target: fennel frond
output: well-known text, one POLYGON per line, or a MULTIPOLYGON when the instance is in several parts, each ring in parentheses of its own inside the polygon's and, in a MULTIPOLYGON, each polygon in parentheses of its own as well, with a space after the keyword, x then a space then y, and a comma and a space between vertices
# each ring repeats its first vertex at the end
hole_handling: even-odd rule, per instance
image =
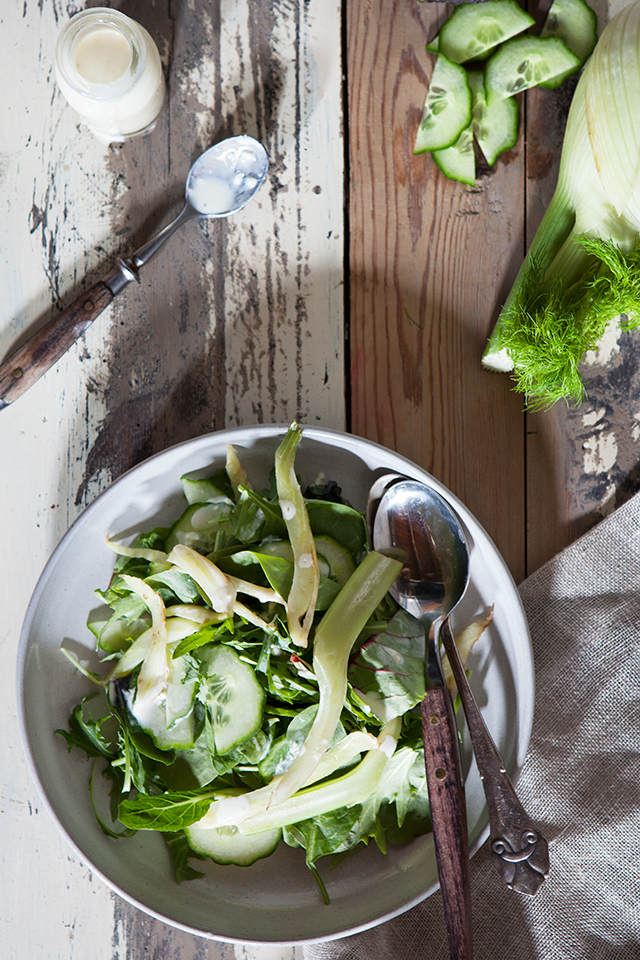
POLYGON ((585 400, 586 391, 579 368, 586 351, 595 349, 611 319, 621 317, 620 326, 626 330, 635 328, 640 321, 640 247, 626 255, 610 240, 581 236, 577 241, 589 257, 583 276, 567 288, 557 276, 543 282, 543 270, 533 257, 526 276, 504 315, 500 333, 502 346, 506 349, 514 364, 513 376, 518 390, 525 394, 527 409, 544 410, 562 398, 577 405, 585 400))

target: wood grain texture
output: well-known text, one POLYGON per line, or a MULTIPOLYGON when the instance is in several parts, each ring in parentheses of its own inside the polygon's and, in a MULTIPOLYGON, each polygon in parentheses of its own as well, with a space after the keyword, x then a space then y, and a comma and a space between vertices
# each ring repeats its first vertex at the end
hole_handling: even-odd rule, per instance
POLYGON ((465 502, 496 542, 516 579, 523 579, 525 568, 524 460, 524 421, 521 402, 511 391, 508 378, 482 371, 479 364, 483 346, 524 252, 524 169, 521 146, 505 155, 492 171, 481 170, 475 189, 445 179, 428 155, 411 155, 433 59, 424 49, 448 11, 438 5, 376 0, 356 0, 348 5, 350 200, 350 298, 351 402, 353 431, 395 449, 431 472, 465 502))
POLYGON ((458 745, 458 730, 450 694, 446 687, 436 687, 428 690, 421 704, 426 773, 434 841, 449 949, 451 960, 473 960, 473 947, 468 832, 465 799, 458 745))

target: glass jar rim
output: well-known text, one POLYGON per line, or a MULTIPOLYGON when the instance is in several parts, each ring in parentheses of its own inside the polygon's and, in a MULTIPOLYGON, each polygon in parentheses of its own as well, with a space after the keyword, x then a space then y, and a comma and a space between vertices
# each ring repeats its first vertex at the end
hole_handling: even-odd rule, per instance
POLYGON ((82 96, 100 100, 116 100, 132 89, 139 81, 146 66, 147 55, 145 39, 138 24, 121 12, 107 7, 93 7, 76 14, 69 20, 60 33, 56 45, 55 56, 56 68, 67 85, 82 96), (105 83, 89 81, 81 75, 75 67, 73 54, 83 36, 93 28, 102 25, 112 27, 119 31, 128 42, 131 50, 131 63, 119 78, 105 83))

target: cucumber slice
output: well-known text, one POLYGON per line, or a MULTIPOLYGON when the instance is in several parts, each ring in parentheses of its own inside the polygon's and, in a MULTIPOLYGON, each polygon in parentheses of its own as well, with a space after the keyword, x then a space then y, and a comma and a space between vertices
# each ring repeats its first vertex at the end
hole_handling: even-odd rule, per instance
MULTIPOLYGON (((356 565, 349 550, 329 535, 319 535, 314 537, 320 573, 322 577, 329 577, 335 580, 340 585, 344 584, 351 574, 355 571, 356 565)), ((274 540, 261 543, 260 552, 267 555, 276 556, 289 561, 293 561, 293 550, 288 540, 274 540)))
POLYGON ((471 185, 475 185, 475 157, 472 124, 469 124, 463 131, 455 143, 451 146, 441 150, 433 151, 432 155, 434 160, 442 172, 450 179, 456 180, 471 185))
MULTIPOLYGON (((544 37, 555 36, 560 38, 579 59, 582 65, 592 52, 597 42, 597 16, 584 0, 554 0, 540 35, 544 37)), ((543 87, 552 89, 561 85, 577 69, 571 68, 540 84, 543 87)))
POLYGON ((576 70, 581 66, 577 56, 571 52, 563 41, 557 37, 544 37, 526 36, 517 37, 507 41, 488 59, 485 70, 485 87, 488 105, 542 83, 572 69, 576 70))
POLYGON ((235 650, 224 644, 217 644, 207 648, 202 648, 201 658, 206 671, 199 695, 208 708, 212 727, 216 753, 224 756, 256 734, 262 724, 265 693, 250 666, 241 660, 235 650))
POLYGON ((180 477, 180 482, 185 496, 189 504, 206 502, 210 500, 214 500, 222 496, 228 496, 231 488, 229 481, 227 480, 226 489, 221 481, 221 471, 219 473, 207 478, 197 479, 192 479, 186 476, 180 477))
POLYGON ((584 0, 553 0, 546 19, 540 34, 541 37, 555 36, 563 40, 569 49, 584 63, 593 51, 597 42, 597 15, 584 0))
POLYGON ((183 657, 170 660, 169 676, 165 694, 157 696, 150 702, 145 702, 141 705, 134 695, 136 689, 125 691, 125 698, 130 712, 144 732, 150 736, 156 746, 161 750, 188 749, 194 745, 196 724, 193 707, 199 683, 198 677, 188 677, 188 666, 183 657))
POLYGON ((184 828, 189 845, 196 853, 206 856, 218 863, 227 865, 248 866, 273 853, 281 838, 282 830, 278 828, 249 836, 243 835, 236 826, 206 827, 196 823, 184 828))
POLYGON ((273 540, 263 541, 260 545, 259 552, 269 556, 275 556, 293 563, 293 548, 288 540, 278 539, 273 540))
POLYGON ((451 16, 442 27, 439 36, 439 51, 453 62, 457 63, 486 58, 497 45, 524 31, 535 23, 534 18, 524 11, 515 0, 488 0, 488 2, 468 4, 464 3, 456 7, 451 16))
POLYGON ((519 119, 519 102, 510 96, 494 103, 490 108, 487 104, 484 85, 484 78, 482 70, 469 70, 468 75, 473 97, 472 129, 476 140, 488 164, 492 166, 501 154, 515 145, 518 137, 519 119))
POLYGON ((166 549, 168 553, 177 544, 183 544, 205 554, 214 550, 219 529, 233 507, 233 503, 226 496, 219 496, 213 501, 204 503, 200 502, 191 504, 171 528, 166 541, 166 549))
POLYGON ((413 152, 418 154, 431 150, 442 149, 455 143, 464 128, 469 124, 471 117, 472 99, 465 69, 439 55, 435 63, 424 106, 422 117, 417 134, 413 152))
POLYGON ((440 38, 440 34, 436 34, 432 39, 432 40, 427 43, 426 48, 427 51, 433 53, 439 53, 440 38))
POLYGON ((87 621, 87 626, 97 639, 97 647, 109 653, 118 652, 127 648, 143 633, 150 627, 150 620, 141 618, 132 620, 124 618, 116 619, 106 618, 87 621))
POLYGON ((328 575, 340 585, 345 583, 356 569, 356 565, 350 552, 341 544, 332 537, 324 535, 314 537, 319 563, 322 558, 327 562, 329 570, 328 575))

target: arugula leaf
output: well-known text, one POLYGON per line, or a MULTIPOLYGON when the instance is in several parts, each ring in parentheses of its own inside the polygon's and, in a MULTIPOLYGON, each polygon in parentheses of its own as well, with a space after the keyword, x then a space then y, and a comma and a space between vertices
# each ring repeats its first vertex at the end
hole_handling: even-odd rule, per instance
POLYGON ((278 502, 269 500, 264 496, 256 491, 248 488, 243 488, 243 491, 246 495, 261 511, 264 517, 264 525, 260 533, 262 539, 275 536, 280 537, 287 537, 287 528, 278 502))
MULTIPOLYGON (((124 831, 115 831, 108 826, 99 814, 95 800, 94 791, 94 780, 98 761, 96 760, 93 767, 89 781, 89 791, 90 799, 94 815, 100 828, 105 835, 115 839, 126 837, 133 835, 136 831, 125 827, 124 831)), ((110 792, 111 800, 111 816, 114 823, 117 818, 117 800, 121 795, 122 779, 121 775, 108 766, 103 772, 103 776, 112 780, 112 788, 110 792)))
POLYGON ((213 791, 209 790, 182 792, 169 792, 159 795, 150 796, 145 794, 139 794, 133 799, 124 799, 119 806, 119 819, 124 825, 137 830, 156 830, 172 832, 182 829, 202 819, 208 810, 214 797, 213 791))
POLYGON ((270 694, 288 703, 303 701, 309 702, 318 702, 319 695, 317 683, 305 682, 290 664, 272 656, 266 670, 267 688, 270 694))
POLYGON ((118 576, 106 591, 96 590, 95 593, 110 606, 113 612, 112 620, 116 619, 137 620, 143 618, 143 615, 148 613, 146 606, 139 596, 131 592, 124 582, 118 576))
POLYGON ((85 718, 84 713, 85 704, 97 696, 97 692, 84 697, 81 701, 73 710, 68 720, 70 731, 56 728, 55 733, 60 735, 67 741, 69 753, 74 746, 79 748, 85 752, 87 759, 97 757, 106 759, 110 761, 116 758, 117 754, 110 743, 101 732, 101 728, 105 721, 109 719, 110 714, 95 720, 91 715, 85 718))
POLYGON ((206 624, 199 630, 180 641, 174 650, 172 655, 173 659, 178 658, 195 650, 199 647, 218 640, 229 635, 234 630, 232 618, 219 623, 214 623, 206 624))
POLYGON ((177 883, 188 880, 196 879, 205 876, 204 872, 195 870, 188 862, 191 859, 196 859, 202 861, 208 858, 193 851, 189 845, 186 836, 182 830, 175 832, 168 832, 163 834, 169 848, 174 868, 174 875, 177 883))

